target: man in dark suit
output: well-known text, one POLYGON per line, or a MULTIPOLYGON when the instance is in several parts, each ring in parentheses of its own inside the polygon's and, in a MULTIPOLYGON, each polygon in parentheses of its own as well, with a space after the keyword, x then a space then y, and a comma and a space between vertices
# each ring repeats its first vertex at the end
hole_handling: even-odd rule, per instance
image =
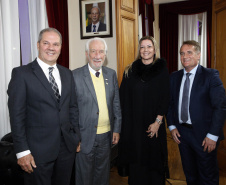
POLYGON ((119 140, 119 134, 121 130, 121 113, 118 83, 115 70, 102 66, 105 60, 107 50, 107 46, 105 40, 100 38, 95 38, 87 41, 86 46, 86 56, 89 63, 86 65, 73 71, 75 83, 76 94, 78 102, 79 112, 79 126, 81 134, 81 150, 76 157, 76 185, 109 185, 110 161, 111 144, 117 144, 119 140))
POLYGON ((86 32, 97 32, 106 31, 106 24, 102 23, 99 21, 100 15, 100 11, 99 7, 95 6, 93 8, 92 6, 91 13, 91 17, 92 23, 86 27, 86 32))
POLYGON ((18 163, 24 171, 24 179, 25 185, 69 185, 73 163, 75 158, 76 148, 80 140, 80 132, 78 128, 77 113, 78 113, 74 82, 72 74, 70 70, 56 63, 61 51, 62 41, 61 34, 55 28, 46 28, 40 32, 37 44, 39 55, 33 62, 25 66, 14 68, 12 72, 12 77, 8 89, 9 98, 8 103, 12 133, 15 151, 18 159, 18 163))
POLYGON ((183 168, 186 177, 187 185, 215 185, 219 184, 219 172, 217 162, 217 147, 220 141, 224 138, 223 133, 224 116, 223 105, 225 97, 225 91, 217 70, 205 68, 198 64, 200 57, 200 46, 198 42, 194 41, 185 41, 180 49, 181 62, 184 68, 178 72, 174 72, 171 76, 171 99, 169 111, 167 117, 167 122, 173 138, 175 142, 179 145, 183 168))

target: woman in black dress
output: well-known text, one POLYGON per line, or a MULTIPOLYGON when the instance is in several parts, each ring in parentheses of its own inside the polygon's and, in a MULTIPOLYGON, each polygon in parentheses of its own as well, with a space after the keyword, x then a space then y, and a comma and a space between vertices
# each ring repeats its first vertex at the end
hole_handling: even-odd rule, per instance
POLYGON ((167 112, 169 100, 169 77, 166 60, 156 57, 157 48, 156 43, 153 37, 147 36, 140 39, 138 49, 138 55, 135 61, 125 69, 123 79, 120 88, 120 96, 122 112, 122 126, 121 137, 119 147, 119 166, 127 166, 129 170, 128 177, 129 185, 161 185, 165 184, 165 177, 168 176, 167 153, 166 132, 164 120, 164 115, 167 112))

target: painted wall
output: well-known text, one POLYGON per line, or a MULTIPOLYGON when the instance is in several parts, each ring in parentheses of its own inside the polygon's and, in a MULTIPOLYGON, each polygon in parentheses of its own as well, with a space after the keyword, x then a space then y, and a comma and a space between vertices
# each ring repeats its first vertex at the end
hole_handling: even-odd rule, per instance
MULTIPOLYGON (((68 9, 69 29, 69 68, 72 70, 76 68, 81 67, 87 63, 85 55, 85 44, 87 40, 88 39, 85 39, 81 40, 80 35, 80 23, 79 0, 68 0, 68 9)), ((106 66, 111 68, 115 70, 117 70, 116 42, 116 26, 115 7, 115 0, 112 0, 112 13, 113 11, 112 19, 113 33, 113 37, 105 38, 106 42, 107 42, 108 48, 107 58, 105 64, 106 66)))

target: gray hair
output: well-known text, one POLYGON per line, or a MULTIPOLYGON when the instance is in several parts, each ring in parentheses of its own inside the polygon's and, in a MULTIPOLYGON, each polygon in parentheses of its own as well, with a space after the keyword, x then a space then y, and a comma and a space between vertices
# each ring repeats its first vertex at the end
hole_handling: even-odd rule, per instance
POLYGON ((97 37, 93 37, 95 38, 90 39, 86 42, 85 49, 86 52, 89 53, 89 49, 91 42, 96 41, 100 41, 104 44, 105 48, 105 52, 107 55, 107 45, 105 40, 101 38, 97 37))
POLYGON ((44 33, 47 32, 54 32, 58 34, 60 38, 60 42, 62 45, 62 35, 61 34, 57 29, 49 27, 50 28, 46 28, 40 31, 38 39, 38 42, 39 44, 42 39, 44 33))
POLYGON ((99 12, 99 16, 101 13, 100 8, 97 6, 93 6, 90 11, 91 14, 93 8, 97 8, 99 12))
POLYGON ((186 40, 188 41, 184 41, 180 49, 180 51, 183 45, 187 45, 194 46, 194 51, 195 49, 196 53, 200 53, 201 52, 201 48, 199 43, 197 41, 193 40, 186 40))

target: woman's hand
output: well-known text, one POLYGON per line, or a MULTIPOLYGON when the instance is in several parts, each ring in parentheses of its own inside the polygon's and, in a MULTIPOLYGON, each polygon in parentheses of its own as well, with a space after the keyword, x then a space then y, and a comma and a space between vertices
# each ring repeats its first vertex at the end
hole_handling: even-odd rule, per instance
POLYGON ((150 124, 147 131, 145 132, 149 133, 148 136, 149 137, 151 138, 155 136, 155 134, 157 139, 158 135, 158 130, 160 126, 158 122, 155 121, 154 123, 150 124))

